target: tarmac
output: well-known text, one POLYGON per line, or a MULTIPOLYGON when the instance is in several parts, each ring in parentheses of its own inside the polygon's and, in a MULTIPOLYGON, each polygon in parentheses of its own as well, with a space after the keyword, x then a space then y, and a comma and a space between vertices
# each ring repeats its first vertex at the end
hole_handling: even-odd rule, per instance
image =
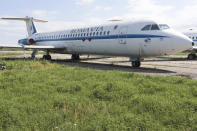
MULTIPOLYGON (((197 80, 197 59, 195 60, 187 60, 187 56, 175 55, 153 58, 147 58, 143 61, 141 63, 141 67, 139 68, 135 68, 131 67, 131 62, 129 62, 129 58, 125 57, 121 57, 101 56, 93 55, 87 56, 89 55, 84 55, 80 56, 81 60, 76 62, 71 61, 71 55, 63 54, 51 54, 52 58, 51 62, 54 63, 79 67, 89 68, 97 70, 117 70, 127 72, 132 72, 146 75, 167 76, 176 76, 188 78, 192 79, 197 80)), ((24 57, 24 55, 14 56, 5 56, 6 59, 25 59, 30 59, 30 53, 28 52, 29 53, 25 55, 25 58, 24 57)), ((39 54, 41 55, 36 55, 36 59, 41 59, 43 55, 39 54)))

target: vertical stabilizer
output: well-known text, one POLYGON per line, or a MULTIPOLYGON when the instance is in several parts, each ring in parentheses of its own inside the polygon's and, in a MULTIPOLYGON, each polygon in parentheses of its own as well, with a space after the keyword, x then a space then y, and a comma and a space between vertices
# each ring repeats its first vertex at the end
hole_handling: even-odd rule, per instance
POLYGON ((28 36, 32 36, 33 34, 37 33, 37 31, 34 24, 34 20, 36 22, 49 22, 47 21, 36 19, 35 19, 32 17, 26 17, 24 18, 2 18, 0 19, 7 20, 12 20, 25 21, 26 23, 27 30, 28 34, 28 36))

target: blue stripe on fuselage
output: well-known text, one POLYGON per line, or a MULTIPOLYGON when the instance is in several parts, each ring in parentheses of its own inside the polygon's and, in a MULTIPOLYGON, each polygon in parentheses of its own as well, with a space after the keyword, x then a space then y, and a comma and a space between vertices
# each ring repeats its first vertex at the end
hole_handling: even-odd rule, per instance
POLYGON ((114 35, 98 36, 91 36, 87 37, 89 36, 83 37, 78 37, 64 38, 48 39, 35 40, 37 41, 35 42, 39 42, 52 41, 64 41, 77 40, 81 40, 85 38, 86 39, 91 38, 91 40, 95 40, 106 39, 113 39, 128 38, 162 38, 167 37, 169 36, 154 35, 138 34, 126 34, 124 35, 114 35))

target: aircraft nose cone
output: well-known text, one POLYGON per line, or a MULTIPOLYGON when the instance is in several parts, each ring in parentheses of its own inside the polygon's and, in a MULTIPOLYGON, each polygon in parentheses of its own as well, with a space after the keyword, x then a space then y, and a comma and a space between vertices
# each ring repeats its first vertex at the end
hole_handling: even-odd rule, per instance
POLYGON ((182 36, 178 36, 177 43, 178 45, 176 46, 180 46, 177 48, 180 48, 180 51, 184 51, 187 50, 192 49, 193 44, 194 44, 192 40, 186 36, 184 35, 180 35, 182 36))
POLYGON ((193 45, 193 41, 189 39, 184 39, 182 44, 183 48, 187 49, 185 50, 191 49, 193 45))

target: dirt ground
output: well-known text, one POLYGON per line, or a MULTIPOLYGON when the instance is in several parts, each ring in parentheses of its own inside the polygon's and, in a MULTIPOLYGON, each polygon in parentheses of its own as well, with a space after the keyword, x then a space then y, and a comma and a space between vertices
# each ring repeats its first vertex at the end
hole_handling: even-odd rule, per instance
MULTIPOLYGON (((81 67, 90 68, 98 70, 118 70, 128 72, 133 72, 143 74, 151 75, 172 76, 177 76, 189 78, 196 80, 197 80, 197 60, 192 60, 190 61, 185 58, 188 56, 184 56, 178 55, 170 56, 154 58, 148 58, 143 61, 142 60, 141 67, 139 68, 132 68, 128 58, 124 57, 117 57, 99 56, 95 56, 93 55, 89 56, 85 55, 81 56, 81 60, 78 62, 73 62, 70 60, 71 56, 69 55, 56 54, 52 54, 52 62, 55 63, 81 67)), ((9 59, 24 59, 24 55, 19 55, 21 56, 7 56, 4 58, 9 59)), ((28 51, 26 55, 25 54, 26 59, 30 59, 30 54, 28 51)), ((37 59, 42 58, 42 54, 36 56, 37 59)))

